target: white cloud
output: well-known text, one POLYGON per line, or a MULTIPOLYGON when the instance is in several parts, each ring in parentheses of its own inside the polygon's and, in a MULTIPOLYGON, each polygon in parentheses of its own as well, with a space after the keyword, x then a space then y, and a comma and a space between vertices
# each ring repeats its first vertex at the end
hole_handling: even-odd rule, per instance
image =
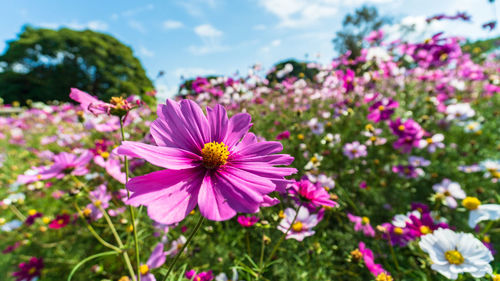
POLYGON ((223 52, 229 50, 229 47, 225 46, 217 45, 202 45, 200 46, 192 45, 188 47, 188 51, 195 55, 205 55, 215 53, 223 52))
POLYGON ((94 20, 86 23, 82 23, 75 21, 64 23, 47 22, 38 24, 40 27, 53 29, 57 29, 61 27, 67 27, 73 29, 79 30, 88 29, 100 31, 104 31, 108 29, 108 24, 105 22, 98 20, 94 20))
POLYGON ((336 15, 340 8, 356 6, 367 2, 376 3, 385 3, 394 1, 396 0, 352 0, 348 1, 336 0, 259 0, 259 4, 267 11, 277 16, 280 20, 278 27, 298 27, 311 25, 319 22, 320 19, 328 18, 336 15))
POLYGON ((142 12, 149 11, 154 9, 154 5, 152 4, 147 4, 147 5, 139 7, 132 9, 126 10, 121 13, 122 16, 129 17, 137 14, 142 12))
POLYGON ((162 84, 157 84, 155 88, 156 88, 157 94, 156 92, 156 97, 159 101, 163 102, 166 100, 165 99, 174 97, 177 93, 178 87, 176 86, 169 87, 168 85, 162 84))
POLYGON ((136 20, 129 20, 128 23, 129 26, 133 29, 141 33, 146 33, 146 29, 141 22, 140 22, 136 20))
POLYGON ((150 50, 143 46, 141 46, 138 51, 140 55, 144 56, 145 57, 153 57, 155 55, 153 51, 150 50))
POLYGON ((260 52, 265 52, 265 53, 269 52, 272 48, 277 47, 281 45, 281 40, 277 39, 276 39, 274 40, 270 43, 271 44, 265 46, 260 49, 262 51, 260 52))
POLYGON ((214 0, 180 0, 176 2, 178 3, 177 4, 184 8, 187 13, 194 17, 200 17, 198 18, 204 17, 207 8, 213 9, 217 7, 218 1, 214 0))
POLYGON ((167 20, 163 22, 163 28, 167 30, 176 29, 183 27, 183 23, 179 21, 171 20, 167 20))
POLYGON ((217 29, 216 28, 209 24, 204 24, 202 25, 196 26, 194 30, 197 35, 201 37, 212 38, 219 37, 223 35, 223 32, 217 29))

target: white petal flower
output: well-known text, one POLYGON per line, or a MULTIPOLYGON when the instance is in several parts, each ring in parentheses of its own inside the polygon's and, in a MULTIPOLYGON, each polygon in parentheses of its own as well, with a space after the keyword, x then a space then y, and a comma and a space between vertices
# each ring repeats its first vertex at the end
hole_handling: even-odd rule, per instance
POLYGON ((431 268, 449 279, 456 280, 459 273, 469 273, 476 278, 485 276, 487 274, 492 274, 492 269, 489 263, 493 261, 493 257, 489 249, 479 240, 475 238, 472 234, 464 233, 457 233, 449 229, 444 229, 440 228, 432 233, 422 237, 419 243, 422 250, 427 253, 432 261, 431 268))
POLYGON ((475 228, 475 227, 479 222, 484 221, 494 221, 500 219, 500 205, 498 204, 486 204, 482 205, 479 205, 476 210, 471 210, 469 214, 469 218, 468 223, 471 228, 475 228))

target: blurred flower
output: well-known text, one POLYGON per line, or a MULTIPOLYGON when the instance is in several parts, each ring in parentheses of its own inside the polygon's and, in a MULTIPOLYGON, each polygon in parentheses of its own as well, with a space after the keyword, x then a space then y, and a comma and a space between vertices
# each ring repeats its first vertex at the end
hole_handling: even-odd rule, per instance
POLYGON ((90 192, 89 196, 92 202, 92 203, 87 205, 84 211, 89 212, 90 217, 92 220, 96 220, 100 219, 103 215, 99 208, 106 209, 109 207, 109 202, 112 198, 111 194, 107 192, 106 184, 100 184, 95 190, 90 192))
POLYGON ((55 219, 50 222, 49 227, 49 228, 54 229, 59 229, 64 227, 69 224, 70 220, 70 215, 68 214, 59 214, 61 215, 57 215, 55 219))
POLYGON ((276 140, 289 139, 290 135, 290 132, 288 131, 284 131, 280 133, 276 136, 276 140))
POLYGON ((390 98, 384 98, 379 101, 375 102, 374 104, 370 106, 369 111, 371 112, 367 115, 367 119, 371 120, 377 123, 382 121, 389 120, 394 112, 394 109, 398 107, 399 103, 396 101, 390 98))
POLYGON ((433 185, 433 190, 437 193, 436 198, 438 199, 442 199, 445 205, 451 208, 457 208, 457 203, 455 199, 464 199, 466 196, 465 192, 461 188, 457 182, 453 182, 448 179, 444 179, 441 183, 433 185))
POLYGON ((375 236, 375 232, 373 228, 370 224, 370 221, 368 217, 361 217, 355 216, 349 213, 346 214, 348 218, 351 222, 355 223, 354 228, 355 231, 361 231, 363 232, 365 236, 373 237, 375 236))
POLYGON ((459 119, 457 120, 463 121, 474 116, 475 112, 471 107, 469 103, 457 103, 459 104, 454 104, 447 106, 446 111, 447 117, 445 118, 449 121, 459 119))
POLYGON ((315 231, 311 229, 318 224, 319 220, 317 214, 310 214, 306 207, 301 206, 297 214, 295 210, 291 208, 286 208, 284 214, 285 216, 279 224, 278 229, 285 234, 290 227, 290 230, 287 235, 285 239, 290 239, 292 238, 301 241, 306 237, 314 235, 315 231), (295 223, 292 221, 296 217, 295 223))
POLYGON ((309 211, 314 211, 318 207, 324 206, 329 207, 334 207, 338 205, 338 204, 330 199, 330 194, 321 186, 313 183, 306 179, 302 179, 288 185, 288 190, 292 198, 294 198, 297 204, 301 204, 309 209, 309 211))
POLYGON ((250 227, 252 226, 259 221, 259 218, 255 216, 250 216, 250 217, 239 215, 241 216, 238 216, 237 220, 240 225, 244 227, 250 227))
POLYGON ((318 118, 313 118, 308 121, 307 125, 311 130, 314 133, 312 134, 320 135, 324 133, 324 123, 320 122, 319 122, 318 118))
POLYGON ((185 277, 190 280, 197 281, 210 281, 214 279, 214 278, 213 274, 211 270, 206 272, 196 273, 196 271, 194 270, 190 270, 185 273, 185 277))
POLYGON ((414 156, 409 156, 408 159, 408 161, 411 166, 418 167, 422 166, 423 167, 429 166, 431 162, 422 157, 414 156))
POLYGON ((420 140, 421 140, 424 134, 424 130, 420 126, 418 123, 411 119, 410 119, 405 122, 403 124, 399 118, 395 121, 390 121, 390 127, 392 131, 395 135, 399 137, 397 141, 393 143, 394 149, 400 149, 404 153, 410 153, 413 147, 419 147, 420 140))
POLYGON ((255 136, 249 132, 251 115, 244 113, 237 114, 229 119, 223 106, 218 105, 213 108, 207 108, 207 117, 197 104, 190 100, 183 100, 178 103, 168 99, 166 105, 159 105, 157 113, 159 118, 151 124, 151 133, 158 146, 126 141, 117 149, 119 154, 142 158, 151 163, 168 169, 133 178, 126 185, 133 193, 127 204, 148 206, 148 214, 153 219, 166 225, 181 221, 197 204, 202 215, 211 220, 221 221, 231 219, 237 212, 256 213, 269 193, 284 187, 287 181, 284 177, 296 172, 294 168, 274 167, 278 165, 289 165, 293 160, 293 156, 278 154, 282 149, 280 142, 258 141, 255 136))
POLYGON ((485 276, 487 274, 492 274, 492 269, 489 263, 494 260, 490 250, 471 234, 467 233, 457 233, 449 229, 437 229, 434 233, 423 236, 419 244, 422 250, 427 253, 432 261, 431 268, 449 279, 456 280, 459 273, 470 273, 473 277, 478 278, 485 276))
POLYGON ((141 280, 146 281, 156 281, 156 280, 155 276, 149 271, 152 269, 158 268, 164 264, 166 260, 166 254, 163 250, 164 248, 163 244, 159 243, 158 243, 151 254, 146 264, 141 264, 139 268, 139 269, 141 276, 141 280))
POLYGON ((345 156, 346 156, 350 159, 364 157, 367 155, 366 146, 359 143, 358 141, 353 141, 355 142, 345 144, 343 148, 343 152, 345 156))
POLYGON ((444 140, 444 135, 440 134, 436 134, 432 136, 432 137, 420 140, 419 147, 419 148, 423 148, 427 147, 428 151, 431 153, 436 152, 434 151, 438 148, 442 149, 446 146, 441 142, 444 140))
POLYGON ((30 281, 40 276, 41 274, 41 270, 42 270, 44 266, 43 259, 41 258, 31 257, 29 261, 27 262, 23 262, 19 264, 19 270, 13 273, 12 276, 16 278, 16 281, 30 281))
POLYGON ((364 242, 360 242, 358 246, 359 250, 362 254, 363 259, 368 270, 376 277, 377 277, 382 274, 388 274, 388 272, 384 269, 383 268, 381 264, 377 264, 374 262, 374 258, 373 253, 371 249, 367 248, 364 242))
MULTIPOLYGON (((180 237, 172 242, 171 248, 167 251, 166 250, 166 255, 170 256, 174 256, 179 252, 186 242, 187 241, 185 237, 182 234, 180 237)), ((187 248, 184 250, 187 251, 187 248)))
POLYGON ((462 205, 469 210, 470 210, 469 215, 468 223, 470 228, 475 228, 478 223, 482 221, 495 221, 500 219, 500 204, 481 204, 480 200, 475 197, 467 197, 462 201, 462 205))

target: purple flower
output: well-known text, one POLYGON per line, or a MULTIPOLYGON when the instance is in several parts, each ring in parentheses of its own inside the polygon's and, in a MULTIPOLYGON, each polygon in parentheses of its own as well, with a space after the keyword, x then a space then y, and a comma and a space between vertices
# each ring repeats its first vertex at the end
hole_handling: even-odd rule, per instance
POLYGON ((438 148, 442 149, 446 146, 441 142, 444 140, 444 135, 440 134, 436 134, 432 136, 432 137, 424 139, 421 139, 419 143, 419 148, 423 148, 427 147, 428 151, 431 153, 436 152, 434 151, 438 148))
POLYGON ((279 142, 264 141, 258 142, 254 134, 248 133, 251 123, 251 115, 244 113, 237 114, 229 119, 223 106, 218 105, 213 108, 207 108, 207 117, 197 104, 190 100, 175 101, 167 100, 167 105, 159 105, 157 112, 158 117, 151 126, 151 133, 158 146, 126 141, 117 149, 119 154, 142 158, 151 163, 167 169, 132 178, 126 185, 134 193, 126 203, 136 206, 146 205, 151 218, 161 223, 170 224, 181 221, 198 205, 202 215, 211 220, 219 221, 231 219, 237 212, 250 213, 258 212, 261 204, 265 202, 269 194, 289 182, 284 177, 295 173, 297 169, 274 166, 291 164, 293 157, 279 153, 283 148, 279 142))
POLYGON ((197 274, 195 270, 190 270, 185 273, 185 277, 193 281, 209 281, 213 280, 214 277, 212 271, 202 272, 197 274))
POLYGON ((162 250, 164 250, 164 248, 163 244, 159 243, 158 243, 151 254, 146 264, 141 264, 140 268, 139 269, 141 276, 141 280, 146 281, 156 281, 156 280, 155 276, 149 271, 152 269, 158 268, 164 264, 166 260, 166 253, 162 250))
POLYGON ((373 228, 370 224, 370 221, 368 217, 361 217, 355 216, 349 213, 347 215, 349 220, 355 224, 354 229, 356 231, 362 231, 366 236, 373 237, 375 236, 375 232, 373 228))
POLYGON ((416 167, 424 167, 429 166, 431 162, 422 157, 414 156, 409 156, 408 159, 409 165, 416 167))
POLYGON ((43 259, 41 258, 32 257, 27 263, 25 262, 20 263, 18 267, 19 267, 19 271, 14 272, 11 276, 16 277, 16 281, 30 281, 36 277, 38 277, 41 275, 41 271, 44 266, 43 259))
POLYGON ((455 199, 464 199, 466 196, 465 192, 461 188, 459 184, 448 179, 442 179, 444 180, 440 183, 433 185, 433 190, 437 193, 436 197, 443 200, 445 205, 453 209, 457 207, 457 203, 455 199))
POLYGON ((366 146, 361 144, 357 141, 353 141, 355 142, 345 144, 343 148, 343 151, 344 155, 351 159, 362 157, 364 157, 367 155, 366 146))
POLYGON ((60 179, 69 174, 73 175, 78 176, 84 175, 88 173, 87 164, 89 163, 93 156, 91 152, 87 150, 79 156, 71 153, 63 152, 60 153, 53 158, 54 162, 51 166, 35 168, 34 173, 21 175, 18 176, 17 181, 19 183, 25 184, 40 180, 46 180, 51 178, 55 178, 60 179))
POLYGON ((391 116, 394 112, 394 109, 398 107, 399 103, 396 101, 389 98, 385 98, 381 100, 374 103, 369 109, 370 113, 367 115, 367 119, 377 122, 388 120, 389 120, 391 116))
POLYGON ((410 178, 416 178, 423 175, 425 173, 424 172, 421 168, 417 168, 411 165, 398 165, 392 167, 392 171, 395 173, 398 173, 401 177, 410 178))
POLYGON ((399 118, 395 121, 390 121, 390 127, 395 135, 399 137, 397 141, 392 144, 395 149, 400 149, 404 153, 410 153, 413 147, 419 147, 420 140, 421 140, 425 132, 418 123, 411 119, 410 119, 405 122, 403 124, 399 118))
POLYGON ((306 237, 314 235, 315 231, 311 229, 318 224, 319 220, 317 214, 310 214, 307 208, 302 206, 299 209, 297 216, 295 210, 291 208, 286 208, 284 214, 285 216, 279 224, 278 229, 284 233, 290 228, 291 228, 286 237, 286 239, 292 238, 301 241, 306 237), (296 216, 295 222, 292 221, 296 216))
POLYGON ((102 185, 98 186, 95 190, 90 192, 90 198, 92 202, 92 203, 87 205, 85 211, 84 209, 84 213, 89 213, 90 216, 92 220, 96 220, 100 219, 103 215, 99 207, 106 209, 109 207, 109 202, 112 198, 111 194, 107 192, 106 185, 102 184, 102 185))
MULTIPOLYGON (((381 264, 377 264, 374 262, 374 258, 373 253, 371 249, 367 248, 364 242, 360 242, 358 248, 359 246, 359 250, 361 253, 366 266, 371 273, 376 277, 377 277, 381 274, 387 274, 389 273, 385 270, 384 270, 381 264)), ((388 279, 382 279, 385 280, 390 280, 388 279)))
MULTIPOLYGON (((182 234, 179 238, 173 241, 171 247, 166 253, 169 256, 175 256, 181 249, 186 242, 187 240, 182 234)), ((187 251, 187 248, 184 250, 187 251)))
POLYGON ((289 139, 290 135, 290 132, 288 131, 284 131, 280 133, 276 136, 276 140, 289 139))

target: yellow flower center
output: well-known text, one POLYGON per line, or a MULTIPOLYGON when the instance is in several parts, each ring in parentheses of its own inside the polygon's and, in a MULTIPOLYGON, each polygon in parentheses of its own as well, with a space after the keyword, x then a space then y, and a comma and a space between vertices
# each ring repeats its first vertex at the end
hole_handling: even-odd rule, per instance
POLYGON ((491 243, 491 241, 490 236, 486 235, 483 237, 483 242, 487 243, 491 243))
POLYGON ((451 264, 459 265, 463 263, 464 261, 464 259, 460 252, 456 250, 450 250, 445 252, 445 257, 447 261, 451 264))
POLYGON ((145 264, 144 264, 142 265, 141 265, 139 269, 141 274, 144 275, 146 275, 149 271, 149 266, 145 264))
POLYGON ((47 224, 50 223, 51 219, 48 217, 43 217, 42 219, 43 223, 47 224))
POLYGON ((496 281, 500 281, 500 274, 494 274, 493 277, 493 279, 491 280, 496 281))
POLYGON ((432 231, 428 226, 422 225, 422 227, 421 225, 419 229, 422 235, 423 233, 424 235, 427 234, 432 233, 432 231))
POLYGON ((362 217, 362 224, 366 225, 370 223, 370 219, 369 218, 365 216, 366 217, 362 217))
POLYGON ((101 157, 103 157, 105 159, 109 158, 110 154, 109 152, 105 151, 100 153, 101 157))
POLYGON ((377 137, 373 136, 372 137, 371 135, 370 140, 373 142, 377 140, 377 137))
POLYGON ((279 214, 279 218, 283 219, 287 216, 285 215, 283 210, 280 210, 279 214))
POLYGON ((319 162, 318 161, 317 157, 313 156, 310 160, 310 162, 315 163, 319 162))
POLYGON ((365 127, 366 130, 369 131, 373 131, 374 129, 373 125, 371 124, 367 124, 365 127))
POLYGON ((432 138, 427 138, 426 140, 428 144, 432 144, 433 142, 432 138))
POLYGON ((117 281, 130 281, 130 278, 127 276, 123 276, 117 281))
POLYGON ((85 208, 83 211, 84 216, 89 216, 92 212, 92 210, 88 208, 85 208))
POLYGON ((64 224, 64 220, 63 219, 59 219, 58 221, 57 219, 57 223, 60 225, 64 224))
POLYGON ((403 125, 399 125, 398 128, 398 130, 403 131, 405 130, 405 126, 403 125))
POLYGON ((393 281, 393 280, 392 276, 387 274, 383 272, 378 275, 377 276, 375 280, 378 281, 393 281))
POLYGON ((176 246, 177 250, 181 250, 184 245, 183 243, 181 243, 177 244, 177 248, 176 246))
POLYGON ((361 259, 363 255, 359 250, 360 249, 356 249, 352 251, 351 252, 350 254, 353 260, 357 261, 361 260, 361 259))
POLYGON ((382 111, 386 108, 382 105, 381 105, 378 107, 379 111, 382 111))
POLYGON ((38 212, 34 209, 30 209, 28 212, 29 215, 32 216, 36 214, 38 212))
POLYGON ((228 147, 222 142, 219 143, 214 141, 205 144, 201 152, 203 160, 202 160, 205 167, 211 169, 216 168, 222 165, 226 164, 227 159, 229 155, 228 147))
POLYGON ((28 272, 30 274, 28 275, 33 275, 36 271, 37 270, 36 267, 31 267, 28 272))
POLYGON ((299 221, 297 222, 296 222, 292 225, 292 229, 294 232, 298 232, 302 231, 303 227, 303 224, 299 221))
POLYGON ((397 235, 402 235, 403 233, 403 229, 399 227, 395 227, 393 230, 393 232, 397 235))
POLYGON ((95 200, 93 204, 97 207, 101 206, 102 202, 100 200, 96 200, 96 202, 95 200))
POLYGON ((305 138, 303 134, 298 134, 297 138, 300 140, 303 140, 305 138))
POLYGON ((467 197, 462 201, 462 205, 469 210, 476 210, 481 204, 480 200, 478 198, 474 197, 467 197))
POLYGON ((125 104, 125 99, 122 97, 112 97, 110 101, 110 103, 114 105, 118 108, 120 108, 124 106, 125 104))

